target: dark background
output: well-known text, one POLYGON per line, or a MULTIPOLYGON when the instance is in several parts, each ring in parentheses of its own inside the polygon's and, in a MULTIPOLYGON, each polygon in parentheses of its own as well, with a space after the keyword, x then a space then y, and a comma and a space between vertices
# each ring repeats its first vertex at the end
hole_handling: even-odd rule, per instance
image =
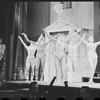
POLYGON ((43 33, 42 28, 45 28, 48 24, 49 26, 50 20, 50 3, 48 2, 0 2, 0 38, 2 38, 3 42, 6 46, 6 79, 8 80, 12 80, 23 79, 23 73, 25 66, 26 51, 22 44, 20 43, 18 39, 18 35, 22 37, 24 40, 27 45, 29 45, 28 44, 24 38, 23 38, 21 34, 23 32, 27 34, 29 39, 35 41, 36 41, 40 34, 43 33))

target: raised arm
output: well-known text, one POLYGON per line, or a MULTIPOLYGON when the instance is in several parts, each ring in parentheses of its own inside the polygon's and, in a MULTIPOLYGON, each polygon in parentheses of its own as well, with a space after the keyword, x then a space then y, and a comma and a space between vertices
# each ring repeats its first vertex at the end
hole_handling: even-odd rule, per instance
POLYGON ((50 40, 50 37, 45 29, 41 29, 44 31, 46 37, 47 36, 50 40))
POLYGON ((86 44, 89 42, 86 41, 77 34, 76 36, 82 41, 86 44))
POLYGON ((28 42, 33 44, 36 45, 36 42, 33 41, 28 39, 27 35, 24 33, 22 33, 22 34, 28 42))
POLYGON ((50 42, 53 40, 49 40, 49 41, 43 44, 46 46, 50 43, 48 42, 50 42))
POLYGON ((95 43, 97 46, 100 45, 100 41, 99 41, 95 43))
POLYGON ((41 34, 38 39, 37 42, 38 43, 42 42, 41 41, 41 39, 45 38, 43 36, 43 34, 41 34))
MULTIPOLYGON (((80 45, 81 41, 81 39, 77 44, 76 46, 78 47, 80 45)), ((82 38, 83 40, 85 38, 86 34, 84 34, 82 38)))
POLYGON ((56 39, 54 39, 58 36, 56 35, 53 37, 49 36, 46 30, 44 29, 42 29, 47 37, 51 40, 56 41, 56 39))
POLYGON ((25 45, 23 46, 27 49, 28 46, 26 45, 20 36, 18 36, 18 37, 23 45, 25 45))
MULTIPOLYGON (((76 32, 69 37, 68 37, 66 41, 68 41, 75 35, 81 31, 81 27, 78 31, 77 29, 77 32, 76 32)), ((69 32, 69 34, 70 34, 70 33, 69 32)))

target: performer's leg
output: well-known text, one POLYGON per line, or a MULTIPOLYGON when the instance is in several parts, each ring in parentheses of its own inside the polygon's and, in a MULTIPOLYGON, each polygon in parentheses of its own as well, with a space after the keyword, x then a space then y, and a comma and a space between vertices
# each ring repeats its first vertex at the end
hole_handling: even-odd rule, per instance
POLYGON ((44 55, 41 60, 41 66, 40 77, 41 77, 40 80, 43 81, 43 76, 44 72, 43 74, 44 70, 45 62, 46 55, 44 55))
POLYGON ((60 67, 59 62, 59 61, 57 57, 55 55, 54 57, 55 67, 57 80, 59 83, 60 79, 59 75, 60 77, 59 69, 59 65, 60 67))
POLYGON ((93 63, 92 74, 90 80, 91 83, 93 83, 93 79, 96 68, 97 62, 97 58, 98 57, 94 58, 93 63))
POLYGON ((76 83, 77 79, 77 69, 78 65, 77 62, 77 58, 75 56, 73 59, 73 82, 76 83))
POLYGON ((25 78, 27 82, 29 78, 29 74, 30 62, 29 60, 26 60, 26 64, 25 73, 25 78))
POLYGON ((65 77, 66 65, 66 59, 64 55, 61 59, 61 63, 60 61, 61 65, 60 67, 62 74, 62 81, 64 82, 65 81, 65 77))
POLYGON ((34 69, 36 64, 35 60, 32 60, 31 63, 31 71, 32 69, 31 74, 31 82, 33 80, 34 76, 34 69))
POLYGON ((72 81, 73 75, 72 63, 71 58, 68 58, 67 61, 67 66, 68 64, 67 69, 67 80, 70 84, 73 80, 72 81))
POLYGON ((91 57, 88 57, 89 64, 91 69, 91 73, 92 71, 90 78, 89 83, 93 83, 93 79, 94 71, 93 73, 94 67, 93 69, 94 65, 93 62, 94 64, 93 59, 93 57, 89 56, 91 57))
POLYGON ((36 66, 35 75, 35 79, 38 80, 39 71, 40 63, 40 59, 37 55, 36 60, 36 66))

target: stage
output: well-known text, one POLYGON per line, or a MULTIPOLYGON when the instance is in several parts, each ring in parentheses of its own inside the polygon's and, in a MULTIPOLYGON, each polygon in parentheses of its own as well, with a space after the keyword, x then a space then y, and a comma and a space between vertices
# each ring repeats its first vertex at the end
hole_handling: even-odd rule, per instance
MULTIPOLYGON (((53 99, 51 100, 57 100, 57 98, 67 98, 68 94, 70 99, 68 100, 76 100, 76 98, 88 98, 88 100, 94 100, 94 98, 100 98, 100 83, 95 83, 91 84, 86 82, 76 83, 68 83, 68 88, 66 88, 65 89, 65 87, 64 83, 60 83, 54 82, 53 86, 50 86, 50 82, 48 82, 38 81, 39 89, 41 92, 50 91, 47 93, 51 96, 48 96, 53 99), (66 90, 67 89, 67 93, 66 90), (83 88, 84 87, 86 88, 83 88)), ((29 95, 29 85, 32 84, 30 83, 35 81, 6 81, 5 83, 6 85, 2 88, 0 90, 0 98, 11 98, 10 100, 12 99, 13 100, 13 99, 20 100, 20 98, 30 98, 29 95)))
MULTIPOLYGON (((98 89, 100 89, 100 83, 95 83, 95 82, 92 84, 91 84, 87 82, 82 82, 78 83, 68 83, 68 87, 79 88, 81 88, 83 86, 87 86, 91 88, 98 89)), ((6 84, 11 84, 15 85, 13 84, 18 85, 28 85, 32 82, 36 82, 34 81, 6 81, 6 84)), ((50 82, 38 81, 38 83, 37 81, 38 85, 45 86, 49 86, 50 82)), ((65 87, 64 83, 62 83, 54 82, 53 86, 64 87, 65 87)))

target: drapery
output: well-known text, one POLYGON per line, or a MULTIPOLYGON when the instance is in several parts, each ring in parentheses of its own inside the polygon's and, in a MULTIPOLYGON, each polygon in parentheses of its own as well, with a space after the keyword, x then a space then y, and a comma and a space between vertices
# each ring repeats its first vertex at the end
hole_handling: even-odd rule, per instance
POLYGON ((7 52, 8 50, 7 55, 7 65, 6 69, 7 77, 8 80, 12 80, 23 79, 23 73, 25 65, 25 57, 26 55, 24 54, 25 52, 24 48, 18 39, 18 35, 22 35, 20 34, 24 31, 25 32, 27 28, 23 28, 26 27, 26 19, 25 19, 27 15, 27 13, 25 16, 25 1, 24 3, 22 2, 9 2, 8 5, 8 11, 7 22, 7 26, 6 30, 7 28, 6 40, 7 52), (22 22, 23 23, 24 21, 25 25, 23 26, 22 22))
POLYGON ((6 15, 5 20, 6 20, 5 24, 6 24, 4 27, 6 31, 5 34, 5 42, 7 51, 6 56, 6 64, 7 62, 6 71, 6 80, 20 80, 24 79, 24 74, 25 64, 26 60, 27 52, 23 45, 21 43, 18 38, 18 36, 21 36, 26 44, 29 45, 22 35, 21 33, 23 32, 27 34, 29 39, 35 41, 36 41, 39 35, 43 32, 42 29, 48 25, 49 25, 49 15, 50 13, 49 8, 50 10, 49 2, 7 2, 7 7, 6 5, 7 10, 6 11, 6 15))

